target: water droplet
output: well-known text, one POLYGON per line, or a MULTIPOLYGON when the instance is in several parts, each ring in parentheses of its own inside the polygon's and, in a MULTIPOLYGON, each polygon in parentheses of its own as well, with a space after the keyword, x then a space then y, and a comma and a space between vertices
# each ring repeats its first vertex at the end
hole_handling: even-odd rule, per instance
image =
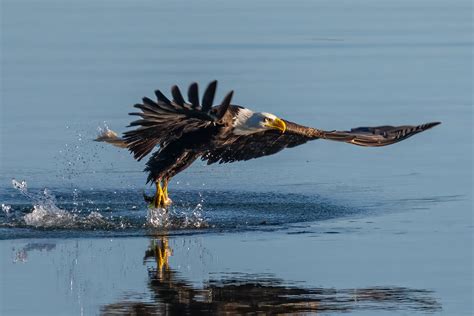
POLYGON ((8 215, 9 214, 11 210, 11 206, 9 205, 1 204, 1 208, 3 212, 4 212, 8 215))

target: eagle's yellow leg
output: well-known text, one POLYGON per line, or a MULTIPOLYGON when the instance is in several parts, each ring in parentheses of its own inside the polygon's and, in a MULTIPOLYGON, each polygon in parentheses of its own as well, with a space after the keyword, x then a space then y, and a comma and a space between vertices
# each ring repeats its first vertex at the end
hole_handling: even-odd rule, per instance
POLYGON ((167 206, 171 204, 172 202, 168 195, 168 187, 169 179, 167 178, 166 177, 163 181, 163 186, 164 200, 164 204, 167 206))
POLYGON ((159 207, 163 207, 165 206, 165 202, 164 193, 161 185, 161 181, 159 180, 155 182, 156 186, 156 190, 155 195, 151 204, 150 203, 150 207, 159 208, 159 207))

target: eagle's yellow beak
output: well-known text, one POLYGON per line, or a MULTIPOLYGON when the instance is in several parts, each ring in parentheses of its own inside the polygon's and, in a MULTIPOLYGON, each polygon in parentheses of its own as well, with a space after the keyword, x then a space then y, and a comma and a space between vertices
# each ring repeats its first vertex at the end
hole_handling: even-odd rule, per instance
POLYGON ((274 128, 281 131, 283 134, 286 130, 286 123, 282 120, 278 118, 275 118, 275 119, 267 123, 266 122, 266 126, 271 127, 269 128, 274 128))

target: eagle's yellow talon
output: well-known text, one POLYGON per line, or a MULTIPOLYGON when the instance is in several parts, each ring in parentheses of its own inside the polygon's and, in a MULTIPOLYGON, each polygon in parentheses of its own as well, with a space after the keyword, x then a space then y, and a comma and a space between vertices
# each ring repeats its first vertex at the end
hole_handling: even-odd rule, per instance
POLYGON ((164 200, 163 202, 165 206, 168 206, 172 204, 172 200, 169 198, 168 193, 168 179, 164 179, 166 180, 163 180, 163 196, 164 200))
POLYGON ((162 208, 166 206, 167 205, 166 202, 165 194, 163 190, 161 185, 161 181, 156 181, 156 192, 152 202, 149 206, 149 207, 156 208, 162 208))

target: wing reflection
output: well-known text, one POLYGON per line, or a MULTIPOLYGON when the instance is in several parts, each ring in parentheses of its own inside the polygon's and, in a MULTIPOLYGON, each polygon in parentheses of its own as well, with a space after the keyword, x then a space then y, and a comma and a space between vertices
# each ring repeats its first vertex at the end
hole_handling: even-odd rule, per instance
POLYGON ((433 296, 434 292, 427 290, 402 287, 375 287, 355 289, 313 288, 305 287, 276 278, 268 274, 243 274, 237 273, 225 274, 210 280, 201 288, 197 288, 183 278, 178 271, 172 269, 169 264, 169 258, 172 254, 167 235, 151 241, 149 248, 145 251, 144 262, 153 261, 156 265, 148 270, 148 287, 152 296, 139 301, 124 301, 104 306, 101 311, 103 315, 158 315, 205 314, 243 314, 250 313, 279 314, 288 313, 301 314, 323 312, 345 312, 357 310, 402 310, 415 311, 427 313, 441 311, 441 305, 433 296))

